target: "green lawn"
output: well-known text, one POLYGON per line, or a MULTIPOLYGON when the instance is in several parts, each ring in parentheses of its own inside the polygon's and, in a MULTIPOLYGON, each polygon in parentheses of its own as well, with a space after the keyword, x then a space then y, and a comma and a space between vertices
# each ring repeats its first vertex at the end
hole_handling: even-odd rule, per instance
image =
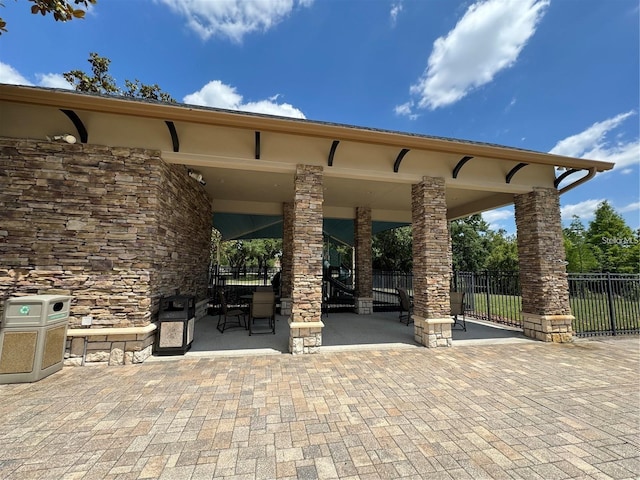
MULTIPOLYGON (((574 331, 578 333, 597 331, 607 331, 611 329, 609 308, 606 294, 592 294, 584 298, 571 297, 570 301, 572 313, 576 318, 573 325, 574 331)), ((489 303, 491 320, 504 323, 521 325, 521 311, 522 305, 520 296, 490 294, 489 303)), ((616 297, 613 302, 616 319, 615 326, 616 330, 640 330, 640 302, 616 297)), ((487 294, 479 293, 474 295, 473 301, 467 299, 467 305, 475 307, 468 313, 474 313, 482 317, 487 315, 487 294)))
MULTIPOLYGON (((606 294, 591 294, 584 298, 572 297, 570 300, 572 310, 572 314, 576 317, 573 326, 576 333, 596 331, 606 331, 611 329, 611 325, 608 301, 606 294)), ((614 297, 613 301, 615 320, 615 326, 616 330, 636 330, 640 329, 640 302, 619 297, 614 297)))
POLYGON ((515 325, 521 325, 521 313, 522 305, 520 296, 490 294, 488 299, 486 294, 482 293, 476 293, 472 299, 468 298, 465 301, 468 306, 472 308, 471 312, 486 316, 487 312, 487 303, 489 307, 490 320, 515 325))

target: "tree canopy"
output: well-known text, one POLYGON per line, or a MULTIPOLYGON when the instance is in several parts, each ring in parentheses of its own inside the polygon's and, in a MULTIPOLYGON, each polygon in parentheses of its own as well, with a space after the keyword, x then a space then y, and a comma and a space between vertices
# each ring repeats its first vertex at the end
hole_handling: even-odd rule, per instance
POLYGON ((133 81, 126 79, 124 88, 118 87, 115 80, 109 73, 109 68, 111 60, 105 57, 101 57, 98 53, 90 52, 88 60, 91 66, 91 74, 78 69, 63 73, 64 78, 78 91, 109 95, 119 95, 129 97, 176 103, 169 93, 163 92, 157 84, 143 84, 137 78, 133 81))
POLYGON ((412 232, 409 226, 383 231, 373 236, 372 251, 373 256, 372 260, 373 268, 388 271, 402 271, 409 272, 412 268, 412 232))
POLYGON ((489 250, 489 226, 479 213, 465 218, 452 221, 450 225, 452 243, 453 269, 459 271, 479 271, 485 269, 485 263, 489 250))
MULTIPOLYGON (((466 218, 452 221, 450 226, 452 242, 453 269, 459 271, 480 271, 484 270, 505 271, 518 270, 517 244, 515 236, 508 236, 504 230, 493 231, 479 213, 466 218)), ((407 226, 381 232, 374 236, 372 248, 374 269, 410 272, 412 268, 412 227, 407 226)))
POLYGON ((564 229, 564 239, 569 272, 600 272, 623 273, 640 273, 640 229, 634 232, 608 202, 604 201, 599 205, 594 214, 594 218, 586 229, 578 216, 574 216, 570 226, 564 229))
MULTIPOLYGON (((97 0, 28 0, 32 3, 31 10, 31 14, 40 14, 43 16, 52 15, 55 21, 65 22, 75 19, 81 19, 85 17, 85 10, 82 8, 76 8, 76 6, 80 6, 86 9, 89 5, 97 3, 97 0)), ((7 32, 6 23, 3 18, 0 18, 0 36, 3 32, 7 32)), ((1 2, 0 6, 4 6, 1 2)))

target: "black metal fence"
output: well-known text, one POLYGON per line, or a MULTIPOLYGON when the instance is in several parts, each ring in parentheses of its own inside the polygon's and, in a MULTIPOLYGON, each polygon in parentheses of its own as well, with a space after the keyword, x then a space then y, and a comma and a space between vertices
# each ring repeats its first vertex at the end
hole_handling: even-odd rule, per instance
POLYGON ((452 290, 465 292, 465 304, 469 315, 478 319, 522 328, 522 306, 520 290, 520 284, 518 272, 486 272, 454 272, 452 280, 452 290))
MULTIPOLYGON (((640 334, 640 274, 628 274, 596 273, 592 274, 569 274, 570 303, 575 320, 572 328, 577 336, 640 334)), ((522 328, 522 305, 518 272, 453 272, 451 290, 464 291, 468 317, 522 328)), ((217 267, 210 272, 210 298, 215 298, 215 290, 221 287, 231 302, 252 291, 258 286, 270 285, 279 268, 255 268, 235 269, 231 267, 217 267)), ((413 278, 411 273, 375 270, 373 274, 374 310, 379 311, 399 310, 399 301, 396 289, 401 288, 413 296, 413 278)), ((353 303, 338 296, 332 303, 332 307, 352 307, 353 303)))
POLYGON ((276 274, 281 270, 278 268, 238 268, 227 266, 213 266, 210 271, 209 278, 209 297, 214 308, 219 308, 217 291, 222 291, 228 304, 233 306, 240 305, 247 302, 242 297, 250 294, 260 286, 272 286, 272 281, 276 274))
POLYGON ((374 311, 394 311, 399 310, 399 298, 397 292, 398 287, 404 289, 412 296, 413 292, 412 273, 374 270, 373 275, 373 287, 374 311))
MULTIPOLYGON (((570 303, 575 320, 573 324, 573 330, 577 336, 640 334, 640 274, 598 274, 569 274, 570 303)), ((470 317, 516 327, 522 328, 522 308, 520 284, 518 272, 453 272, 451 289, 465 292, 465 303, 470 317)), ((395 288, 404 288, 412 295, 412 273, 375 271, 373 276, 374 290, 374 309, 379 310, 391 310, 400 308, 395 288)))
POLYGON ((573 274, 569 276, 570 301, 573 314, 576 318, 573 325, 575 333, 580 336, 635 334, 640 333, 640 275, 628 274, 597 273, 595 274, 573 274))

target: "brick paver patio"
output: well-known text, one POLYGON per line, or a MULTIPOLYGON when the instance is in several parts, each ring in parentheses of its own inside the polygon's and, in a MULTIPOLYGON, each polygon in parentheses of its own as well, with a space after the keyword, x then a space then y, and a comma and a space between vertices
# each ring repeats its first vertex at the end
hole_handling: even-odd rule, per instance
POLYGON ((302 356, 285 355, 191 358, 129 366, 67 368, 34 384, 0 385, 0 479, 213 479, 350 479, 484 479, 638 478, 640 474, 640 346, 637 336, 554 344, 539 342, 430 349, 423 348, 333 352, 302 356))

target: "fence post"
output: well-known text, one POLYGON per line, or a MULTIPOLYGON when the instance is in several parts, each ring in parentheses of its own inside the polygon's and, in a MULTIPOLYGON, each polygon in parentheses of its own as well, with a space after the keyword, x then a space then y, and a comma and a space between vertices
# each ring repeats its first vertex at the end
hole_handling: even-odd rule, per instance
POLYGON ((607 280, 606 284, 608 305, 612 335, 616 336, 616 325, 615 310, 613 300, 612 287, 611 278, 611 274, 607 271, 607 280))
POLYGON ((490 306, 490 302, 489 281, 489 272, 485 270, 485 283, 486 289, 487 309, 487 320, 491 322, 490 310, 491 312, 490 306))

